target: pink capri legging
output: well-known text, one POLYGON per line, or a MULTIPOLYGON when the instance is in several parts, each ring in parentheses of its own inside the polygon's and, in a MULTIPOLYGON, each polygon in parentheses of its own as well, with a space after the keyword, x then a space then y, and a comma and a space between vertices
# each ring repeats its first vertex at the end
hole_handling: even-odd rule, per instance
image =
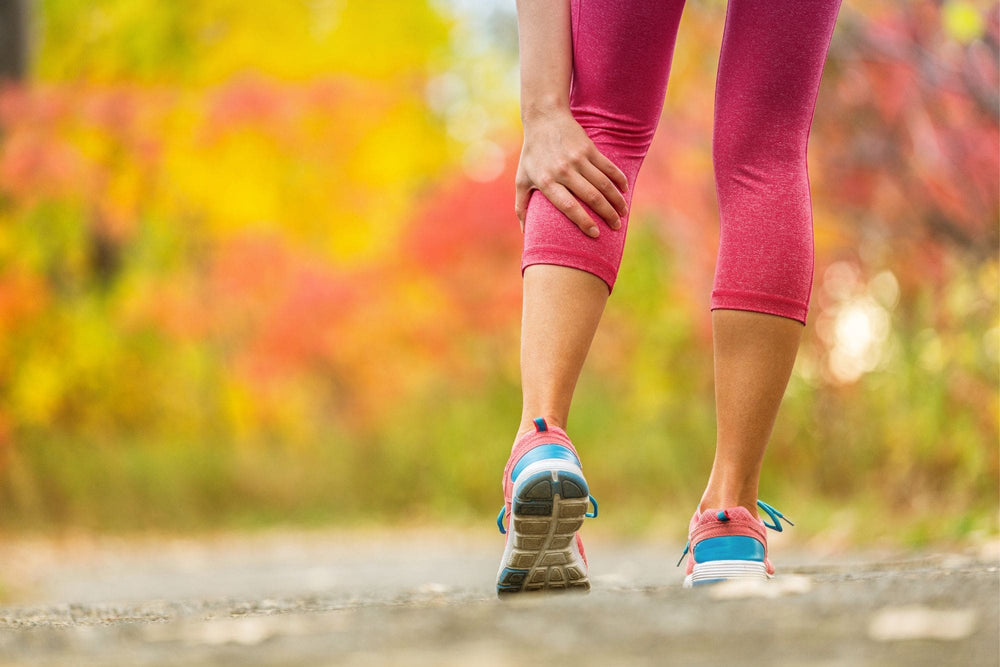
MULTIPOLYGON (((713 139, 713 159, 721 223, 720 242, 710 308, 757 311, 791 318, 805 324, 813 280, 814 258, 811 197, 807 167, 807 147, 818 90, 841 0, 729 0, 717 74, 713 139)), ((654 135, 662 109, 684 0, 571 0, 573 67, 570 96, 571 112, 601 152, 625 172, 630 186, 625 198, 630 207, 636 178, 654 135)), ((555 264, 582 269, 603 279, 612 291, 619 269, 628 225, 627 215, 618 231, 610 229, 586 204, 580 203, 600 225, 601 235, 595 239, 586 235, 539 191, 532 190, 526 215, 522 270, 533 264, 555 264)))

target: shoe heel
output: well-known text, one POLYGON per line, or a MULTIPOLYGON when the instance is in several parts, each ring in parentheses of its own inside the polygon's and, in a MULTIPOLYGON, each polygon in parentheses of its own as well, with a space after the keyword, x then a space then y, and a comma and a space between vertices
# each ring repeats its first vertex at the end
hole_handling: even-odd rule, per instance
POLYGON ((766 567, 763 562, 742 560, 716 560, 703 563, 696 563, 691 574, 684 579, 684 587, 690 587, 733 579, 769 580, 772 576, 767 573, 766 567))
POLYGON ((498 577, 497 591, 502 598, 511 593, 548 590, 588 591, 590 586, 586 567, 575 546, 576 533, 582 526, 589 505, 589 488, 579 469, 573 470, 563 461, 540 461, 527 468, 518 480, 512 501, 511 530, 498 577))

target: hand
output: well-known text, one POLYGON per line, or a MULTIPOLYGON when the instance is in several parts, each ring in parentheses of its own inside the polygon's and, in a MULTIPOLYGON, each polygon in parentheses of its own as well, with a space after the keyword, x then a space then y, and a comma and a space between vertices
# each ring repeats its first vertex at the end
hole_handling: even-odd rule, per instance
POLYGON ((515 181, 516 189, 515 211, 524 234, 526 212, 531 190, 538 189, 562 212, 590 237, 595 238, 600 234, 598 226, 576 198, 584 202, 614 230, 621 228, 621 216, 627 215, 627 204, 623 194, 628 188, 627 179, 623 172, 601 153, 567 108, 535 115, 524 124, 525 136, 515 181))

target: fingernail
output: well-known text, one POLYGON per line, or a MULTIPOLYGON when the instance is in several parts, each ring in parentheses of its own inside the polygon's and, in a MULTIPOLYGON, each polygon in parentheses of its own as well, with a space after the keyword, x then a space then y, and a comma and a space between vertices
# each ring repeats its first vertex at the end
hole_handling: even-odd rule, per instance
POLYGON ((599 233, 599 230, 595 227, 590 227, 587 232, 590 237, 594 238, 598 237, 599 233))

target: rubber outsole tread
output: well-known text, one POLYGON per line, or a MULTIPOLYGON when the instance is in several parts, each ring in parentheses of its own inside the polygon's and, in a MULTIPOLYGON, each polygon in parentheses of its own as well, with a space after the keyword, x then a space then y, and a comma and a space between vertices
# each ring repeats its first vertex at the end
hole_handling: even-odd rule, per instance
POLYGON ((585 565, 572 549, 576 533, 582 526, 589 502, 589 489, 585 480, 571 471, 553 470, 536 472, 521 483, 512 501, 511 534, 508 539, 513 540, 513 548, 507 556, 498 579, 497 592, 499 597, 528 592, 587 592, 591 588, 585 565))

